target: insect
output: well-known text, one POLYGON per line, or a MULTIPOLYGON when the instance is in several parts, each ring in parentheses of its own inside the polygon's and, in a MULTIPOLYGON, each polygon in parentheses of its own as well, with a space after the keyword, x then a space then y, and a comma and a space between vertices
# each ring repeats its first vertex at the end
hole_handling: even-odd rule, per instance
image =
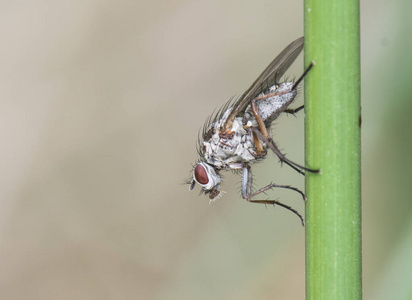
POLYGON ((252 198, 272 188, 285 188, 300 193, 304 200, 306 199, 304 193, 298 189, 289 185, 281 185, 272 183, 254 192, 251 190, 252 182, 251 164, 265 158, 267 154, 267 149, 271 149, 278 157, 283 162, 302 174, 306 171, 313 172, 319 172, 300 165, 290 160, 283 155, 270 137, 271 123, 282 113, 294 114, 301 110, 303 106, 293 109, 288 108, 297 95, 297 87, 314 64, 312 62, 296 82, 278 82, 303 49, 305 38, 301 37, 292 42, 278 55, 246 91, 234 101, 229 101, 215 114, 206 121, 201 135, 198 142, 199 161, 194 165, 189 189, 193 190, 196 183, 200 185, 204 193, 209 195, 211 201, 221 195, 220 187, 221 181, 220 171, 224 170, 241 170, 241 196, 249 202, 258 203, 280 205, 296 214, 304 225, 303 217, 294 209, 276 200, 257 200, 252 198))

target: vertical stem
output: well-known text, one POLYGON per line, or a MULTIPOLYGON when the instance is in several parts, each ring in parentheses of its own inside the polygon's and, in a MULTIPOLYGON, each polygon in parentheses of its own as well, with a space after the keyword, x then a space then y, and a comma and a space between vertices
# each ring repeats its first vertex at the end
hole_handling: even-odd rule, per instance
POLYGON ((307 173, 306 180, 307 205, 306 210, 306 299, 349 299, 354 300, 362 298, 361 261, 361 190, 360 153, 360 49, 359 0, 305 0, 305 67, 313 60, 316 64, 305 79, 305 135, 306 159, 307 167, 321 169, 320 175, 307 173))

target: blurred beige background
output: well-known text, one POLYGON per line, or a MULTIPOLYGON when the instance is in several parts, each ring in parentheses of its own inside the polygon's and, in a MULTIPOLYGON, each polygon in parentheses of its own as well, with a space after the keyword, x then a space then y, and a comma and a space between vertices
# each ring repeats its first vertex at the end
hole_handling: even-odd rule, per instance
MULTIPOLYGON (((303 5, 301 1, 90 1, 0 1, 1 64, 0 75, 1 164, 0 181, 0 299, 302 299, 304 295, 304 231, 296 217, 283 209, 250 204, 239 197, 239 175, 227 173, 222 188, 228 193, 211 206, 204 195, 198 196, 199 188, 190 193, 185 182, 197 157, 195 146, 198 131, 209 114, 231 97, 245 90, 274 57, 290 42, 303 34, 303 5)), ((362 31, 364 290, 365 299, 404 299, 410 292, 412 237, 411 211, 412 89, 409 82, 412 77, 410 1, 393 1, 362 1, 362 31)), ((276 124, 275 139, 293 160, 303 162, 303 113, 296 118, 283 116, 276 124)), ((267 179, 304 188, 304 179, 288 167, 280 167, 274 156, 253 168, 256 186, 267 184, 267 179)), ((303 213, 303 201, 293 192, 273 191, 270 196, 288 203, 303 213)), ((289 71, 288 76, 299 76, 303 69, 301 56, 289 71)))

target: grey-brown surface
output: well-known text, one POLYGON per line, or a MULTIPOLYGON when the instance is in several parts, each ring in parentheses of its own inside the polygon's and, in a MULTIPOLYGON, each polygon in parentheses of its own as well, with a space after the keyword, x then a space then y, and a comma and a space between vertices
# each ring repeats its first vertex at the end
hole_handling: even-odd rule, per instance
MULTIPOLYGON (((243 92, 285 45, 303 34, 302 2, 193 1, 153 2, 88 0, 84 1, 3 1, 1 8, 0 128, 1 132, 0 213, 0 299, 302 299, 304 294, 304 230, 295 216, 286 210, 248 203, 239 196, 240 176, 226 173, 223 189, 228 192, 213 205, 197 190, 190 192, 185 182, 190 176, 191 165, 196 159, 196 137, 205 119, 232 96, 243 92)), ((406 279, 407 268, 392 269, 409 236, 411 163, 411 89, 407 83, 411 75, 411 40, 405 39, 410 23, 408 1, 392 5, 383 1, 362 1, 363 186, 365 299, 377 299, 393 286, 387 279, 389 270, 406 279)), ((278 119, 273 130, 275 142, 296 162, 303 162, 303 111, 296 118, 284 116, 278 119)), ((272 154, 264 163, 254 166, 255 181, 259 187, 272 181, 304 188, 304 178, 289 168, 280 166, 272 154)), ((270 199, 281 199, 303 213, 302 199, 292 192, 275 190, 267 194, 270 199)), ((289 77, 298 76, 304 71, 301 56, 288 71, 289 77)), ((297 105, 304 100, 300 94, 297 105)))

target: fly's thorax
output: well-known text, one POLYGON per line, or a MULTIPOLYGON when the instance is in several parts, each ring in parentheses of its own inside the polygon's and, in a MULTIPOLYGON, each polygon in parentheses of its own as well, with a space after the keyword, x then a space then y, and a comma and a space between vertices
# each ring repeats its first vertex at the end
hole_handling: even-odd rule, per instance
POLYGON ((245 130, 242 117, 238 117, 234 119, 232 126, 228 132, 223 132, 219 130, 219 128, 214 127, 215 129, 212 134, 207 135, 207 139, 202 139, 202 159, 211 165, 220 169, 231 169, 234 163, 253 161, 256 157, 256 150, 253 141, 253 137, 250 131, 245 130))

